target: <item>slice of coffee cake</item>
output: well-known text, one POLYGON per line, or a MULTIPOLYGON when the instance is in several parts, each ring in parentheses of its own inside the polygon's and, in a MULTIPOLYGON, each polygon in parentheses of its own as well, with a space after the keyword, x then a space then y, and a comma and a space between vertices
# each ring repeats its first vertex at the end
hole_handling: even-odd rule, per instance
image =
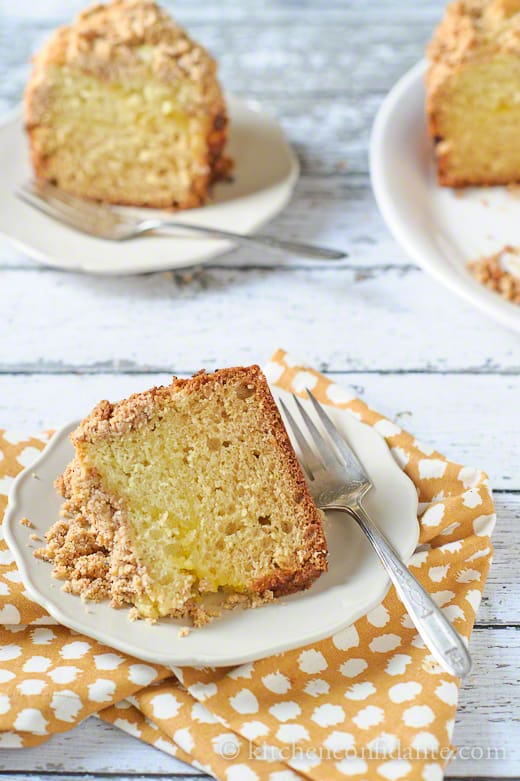
POLYGON ((34 67, 25 92, 25 120, 35 176, 77 196, 117 204, 176 209, 197 207, 209 201, 212 184, 228 174, 232 162, 224 155, 228 121, 225 102, 217 76, 217 65, 207 51, 187 35, 166 12, 151 0, 115 0, 105 5, 99 3, 82 12, 72 24, 57 29, 34 59, 34 67))
POLYGON ((208 618, 204 603, 207 596, 219 592, 231 602, 257 603, 306 588, 326 569, 327 550, 320 512, 316 509, 265 378, 258 366, 224 369, 208 375, 202 372, 187 380, 175 379, 170 386, 151 389, 114 405, 103 400, 71 436, 77 454, 57 484, 66 499, 63 518, 47 533, 48 545, 37 554, 54 562, 54 575, 67 581, 66 589, 90 599, 110 598, 114 606, 134 605, 139 616, 155 619, 162 616, 191 617, 199 624, 208 618))

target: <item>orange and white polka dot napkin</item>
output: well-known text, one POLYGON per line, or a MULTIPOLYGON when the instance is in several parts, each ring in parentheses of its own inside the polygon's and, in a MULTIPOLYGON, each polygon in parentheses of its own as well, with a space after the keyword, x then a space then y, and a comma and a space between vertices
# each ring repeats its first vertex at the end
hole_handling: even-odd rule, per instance
MULTIPOLYGON (((317 644, 231 669, 169 669, 140 662, 58 625, 26 595, 8 547, 0 539, 0 747, 33 746, 75 725, 92 714, 224 781, 318 781, 345 778, 438 781, 451 754, 451 739, 460 682, 441 670, 418 637, 393 589, 376 609, 336 635, 317 644)), ((420 503, 420 545, 410 562, 411 569, 437 601, 462 635, 469 638, 492 556, 491 535, 495 517, 489 485, 484 472, 451 462, 317 372, 295 365, 282 350, 276 353, 266 370, 273 385, 300 393, 311 382, 319 401, 346 409, 383 435, 396 458, 417 487, 420 503)), ((0 515, 5 509, 10 482, 45 446, 45 439, 34 437, 19 440, 6 432, 0 433, 0 515)))

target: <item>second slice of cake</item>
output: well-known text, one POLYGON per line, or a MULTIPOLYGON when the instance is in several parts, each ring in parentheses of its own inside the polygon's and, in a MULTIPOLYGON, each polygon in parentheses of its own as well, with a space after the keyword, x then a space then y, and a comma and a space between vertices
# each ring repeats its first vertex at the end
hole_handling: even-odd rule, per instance
POLYGON ((183 209, 198 207, 208 201, 213 183, 227 176, 232 162, 224 155, 228 121, 225 101, 218 81, 216 63, 206 50, 196 42, 153 0, 114 0, 105 5, 97 4, 81 13, 73 23, 57 29, 35 57, 33 70, 25 92, 25 120, 35 176, 77 196, 117 204, 160 208, 183 209))
POLYGON ((320 512, 316 509, 266 381, 258 366, 220 370, 212 374, 201 373, 188 380, 174 380, 172 385, 137 394, 117 404, 102 401, 71 436, 77 453, 57 485, 65 497, 64 518, 53 526, 47 536, 48 544, 38 555, 54 562, 54 575, 67 581, 66 589, 90 599, 110 598, 115 606, 134 605, 137 615, 153 619, 164 616, 191 617, 199 624, 208 618, 203 599, 216 592, 235 600, 254 603, 307 588, 326 568, 327 549, 320 512))

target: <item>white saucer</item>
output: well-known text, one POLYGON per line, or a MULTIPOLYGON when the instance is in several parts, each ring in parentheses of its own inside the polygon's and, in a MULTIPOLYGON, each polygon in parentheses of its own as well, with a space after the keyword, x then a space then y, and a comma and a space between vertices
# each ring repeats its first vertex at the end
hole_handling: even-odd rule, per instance
MULTIPOLYGON (((172 233, 143 237, 130 241, 118 243, 90 237, 65 226, 33 209, 12 194, 16 186, 32 177, 21 111, 19 107, 5 118, 0 127, 0 232, 22 251, 40 263, 64 269, 101 274, 125 274, 157 271, 183 267, 206 261, 231 249, 234 245, 227 241, 200 238, 172 233)), ((230 138, 228 150, 235 162, 232 182, 215 186, 212 203, 204 207, 177 213, 184 221, 199 225, 205 225, 242 233, 252 233, 283 209, 290 197, 299 172, 298 162, 277 122, 263 112, 257 104, 228 96, 228 107, 230 115, 230 138)), ((165 212, 131 209, 132 213, 144 214, 148 217, 165 212)))
MULTIPOLYGON (((115 610, 106 603, 89 603, 87 612, 79 597, 60 591, 60 582, 51 578, 51 564, 33 558, 34 543, 29 539, 34 532, 42 536, 59 515, 60 501, 53 486, 54 479, 61 473, 74 453, 67 434, 78 424, 71 423, 55 435, 36 462, 22 473, 13 485, 3 526, 6 540, 13 553, 25 587, 35 601, 41 605, 60 623, 121 651, 147 661, 168 665, 198 665, 223 666, 243 663, 311 643, 334 634, 372 609, 384 598, 389 586, 386 574, 369 544, 354 522, 345 514, 331 513, 327 520, 327 535, 330 553, 329 570, 309 590, 255 609, 231 612, 185 637, 179 637, 178 622, 163 619, 153 626, 144 621, 130 622, 127 610, 115 610), (19 523, 25 515, 36 527, 32 529, 19 523)), ((374 429, 360 423, 346 411, 331 409, 331 416, 344 432, 357 452, 376 487, 366 499, 367 507, 403 559, 409 559, 418 542, 417 493, 414 485, 397 465, 384 441, 374 429)), ((274 388, 277 397, 285 394, 274 388)))
POLYGON ((456 293, 493 318, 509 328, 520 331, 520 308, 477 282, 466 269, 466 262, 497 252, 507 244, 520 246, 520 201, 503 187, 485 188, 469 188, 456 193, 453 189, 438 186, 436 182, 432 142, 427 133, 424 105, 425 95, 423 80, 427 64, 421 61, 397 83, 383 102, 376 119, 372 133, 370 163, 373 189, 381 212, 391 232, 409 255, 427 271, 456 293))

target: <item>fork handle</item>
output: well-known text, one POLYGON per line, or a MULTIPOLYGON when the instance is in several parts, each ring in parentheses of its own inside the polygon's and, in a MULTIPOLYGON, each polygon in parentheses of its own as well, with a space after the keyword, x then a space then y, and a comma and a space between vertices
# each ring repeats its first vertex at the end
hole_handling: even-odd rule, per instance
POLYGON ((182 229, 214 238, 227 240, 247 245, 257 245, 306 257, 324 260, 337 260, 347 257, 346 252, 289 240, 283 240, 266 234, 255 234, 247 235, 228 231, 206 226, 188 224, 179 221, 166 219, 148 219, 141 222, 138 232, 143 233, 163 228, 182 229))
POLYGON ((359 502, 355 507, 336 507, 332 509, 343 509, 353 517, 368 538, 383 564, 418 632, 431 653, 443 668, 451 674, 462 678, 470 672, 472 664, 471 657, 463 640, 437 605, 409 570, 359 502))

